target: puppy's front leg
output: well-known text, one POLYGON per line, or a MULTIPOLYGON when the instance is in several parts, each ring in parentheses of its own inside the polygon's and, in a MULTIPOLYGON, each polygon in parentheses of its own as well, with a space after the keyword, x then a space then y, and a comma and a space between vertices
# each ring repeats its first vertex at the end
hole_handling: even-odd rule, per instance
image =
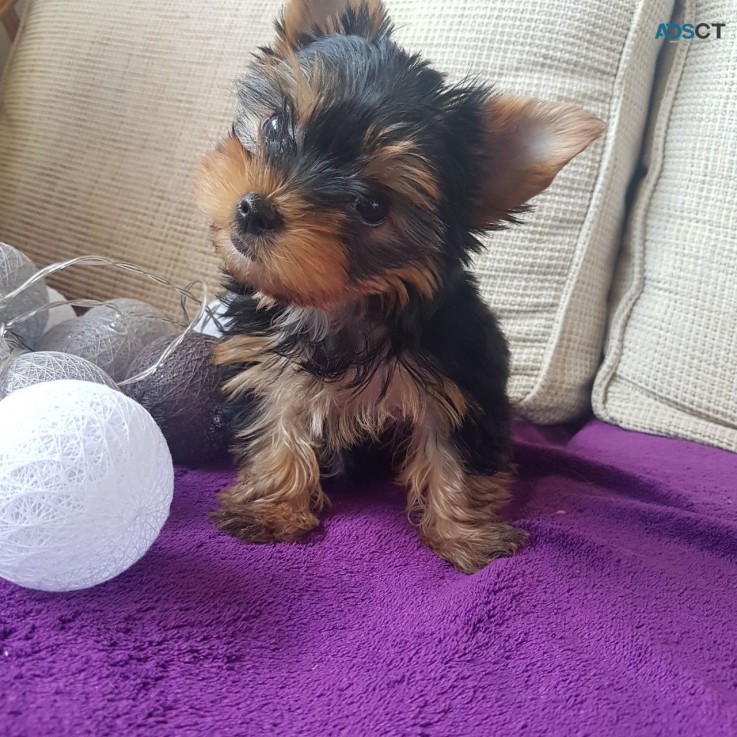
MULTIPOLYGON (((463 573, 477 572, 495 558, 513 555, 526 539, 527 534, 503 521, 498 515, 508 501, 508 488, 511 478, 505 464, 495 473, 474 473, 465 462, 462 434, 451 429, 429 411, 411 431, 406 457, 399 478, 408 488, 408 510, 411 517, 417 521, 421 540, 437 554, 463 573)), ((490 447, 492 454, 497 449, 490 447)))
POLYGON ((315 448, 300 417, 262 406, 253 421, 241 434, 240 461, 236 483, 219 494, 219 506, 212 515, 216 526, 227 533, 248 542, 257 543, 296 540, 320 524, 317 515, 329 501, 320 487, 320 472, 315 448))

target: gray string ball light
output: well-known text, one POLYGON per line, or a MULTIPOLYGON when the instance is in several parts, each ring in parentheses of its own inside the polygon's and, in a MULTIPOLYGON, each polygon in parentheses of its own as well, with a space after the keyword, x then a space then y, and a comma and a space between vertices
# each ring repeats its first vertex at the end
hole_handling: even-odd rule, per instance
POLYGON ((117 390, 115 382, 101 369, 85 359, 75 355, 53 351, 32 352, 22 353, 9 359, 0 371, 0 399, 20 389, 39 383, 64 379, 85 381, 104 385, 117 390))
MULTIPOLYGON (((149 377, 122 387, 125 393, 148 410, 163 432, 175 463, 195 464, 214 460, 222 454, 227 444, 227 429, 222 411, 223 399, 220 390, 222 370, 212 362, 211 351, 218 341, 210 336, 194 332, 186 335, 180 346, 149 377)), ((167 339, 160 339, 146 347, 131 365, 129 372, 133 375, 156 362, 167 343, 167 339)))
POLYGON ((133 298, 117 298, 90 309, 84 316, 91 319, 104 319, 115 325, 121 314, 124 321, 133 327, 132 332, 135 338, 132 348, 137 351, 160 338, 171 338, 173 331, 171 323, 161 312, 149 304, 133 298))
POLYGON ((72 306, 61 293, 50 287, 48 288, 49 304, 58 303, 58 305, 50 308, 48 311, 48 318, 44 333, 49 330, 57 324, 65 320, 75 318, 76 314, 72 306))
POLYGON ((102 369, 117 383, 129 376, 129 366, 146 345, 158 339, 171 340, 173 333, 172 325, 163 314, 150 305, 134 299, 121 298, 112 300, 105 305, 94 307, 81 317, 61 322, 43 335, 38 344, 38 350, 64 352, 84 358, 102 369))
MULTIPOLYGON (((48 289, 42 279, 32 284, 0 307, 0 325, 10 324, 9 330, 15 334, 28 348, 34 348, 44 331, 48 317, 48 312, 40 309, 49 301, 48 289), (26 319, 14 320, 39 309, 39 311, 26 319)), ((35 265, 26 255, 6 243, 0 242, 0 299, 15 290, 38 271, 35 265)))

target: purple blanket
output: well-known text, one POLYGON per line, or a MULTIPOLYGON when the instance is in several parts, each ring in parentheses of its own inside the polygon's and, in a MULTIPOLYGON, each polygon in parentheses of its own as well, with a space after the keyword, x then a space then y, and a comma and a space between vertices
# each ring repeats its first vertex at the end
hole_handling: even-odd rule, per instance
POLYGON ((517 460, 520 465, 518 519, 532 534, 532 545, 515 558, 500 560, 474 576, 460 575, 419 545, 404 516, 402 492, 389 484, 333 489, 334 508, 321 535, 302 545, 246 546, 217 532, 204 518, 217 490, 229 481, 230 472, 179 471, 171 518, 151 551, 127 573, 93 590, 61 595, 37 593, 0 582, 0 735, 208 735, 566 735, 730 735, 737 732, 737 456, 685 442, 650 437, 592 422, 575 434, 523 425, 517 429, 517 460))

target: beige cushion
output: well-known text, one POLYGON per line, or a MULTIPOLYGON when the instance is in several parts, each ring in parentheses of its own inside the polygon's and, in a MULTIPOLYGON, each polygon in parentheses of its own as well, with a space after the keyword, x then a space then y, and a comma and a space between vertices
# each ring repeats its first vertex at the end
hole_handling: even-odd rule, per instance
MULTIPOLYGON (((679 44, 657 114, 651 149, 649 173, 637 196, 614 289, 612 320, 606 348, 606 358, 595 383, 594 404, 597 416, 632 429, 687 438, 737 451, 737 192, 737 43, 729 39, 679 44)), ((733 8, 729 0, 697 1, 688 16, 711 21, 728 19, 733 8)))
POLYGON ((653 39, 658 22, 670 17, 671 0, 593 0, 584 5, 563 0, 438 0, 422 3, 418 0, 389 0, 403 40, 426 53, 456 79, 472 71, 493 82, 499 90, 577 102, 608 124, 606 135, 564 169, 548 191, 537 197, 524 225, 488 236, 489 248, 477 263, 484 294, 496 311, 512 347, 512 374, 510 392, 520 414, 543 424, 570 419, 590 408, 590 387, 600 361, 606 320, 606 300, 624 214, 624 198, 641 143, 658 48, 653 39))
MULTIPOLYGON (((253 47, 270 39, 270 24, 279 3, 266 0, 183 0, 161 3, 144 0, 34 0, 3 86, 0 116, 0 237, 25 249, 39 264, 92 251, 130 260, 183 284, 201 274, 214 283, 218 269, 206 243, 206 228, 192 201, 192 181, 198 159, 227 127, 233 107, 232 81, 253 47)), ((591 0, 585 5, 559 0, 389 0, 403 42, 422 51, 457 78, 470 73, 494 81, 500 90, 578 102, 608 123, 607 135, 566 168, 549 191, 539 197, 526 225, 489 237, 490 248, 478 265, 485 293, 500 315, 513 350, 512 395, 523 415, 545 422, 567 419, 585 410, 602 346, 606 298, 627 187, 639 147, 659 44, 652 40, 657 23, 670 15, 671 0, 591 0)), ((106 297, 123 293, 169 307, 173 299, 163 290, 108 269, 64 273, 55 284, 69 296, 106 297)))
MULTIPOLYGON (((207 243, 207 227, 194 202, 193 183, 198 160, 223 131, 232 113, 231 83, 254 46, 269 39, 274 2, 215 0, 167 3, 136 0, 121 3, 104 0, 31 0, 0 93, 0 230, 5 240, 26 251, 38 265, 91 252, 134 262, 181 285, 201 276, 217 286, 218 266, 207 243)), ((123 294, 147 300, 171 310, 177 300, 165 289, 112 268, 78 268, 62 273, 53 283, 68 297, 106 298, 123 294)))

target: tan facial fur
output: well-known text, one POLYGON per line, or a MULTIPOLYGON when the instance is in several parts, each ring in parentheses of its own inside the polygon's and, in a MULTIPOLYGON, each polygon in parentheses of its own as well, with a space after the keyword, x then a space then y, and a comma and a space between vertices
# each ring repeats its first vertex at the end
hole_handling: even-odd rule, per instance
MULTIPOLYGON (((438 277, 434 260, 429 254, 425 263, 409 263, 357 281, 350 281, 347 274, 347 257, 341 245, 344 216, 338 211, 316 211, 305 203, 256 156, 248 152, 232 134, 203 160, 197 184, 198 203, 210 222, 213 245, 229 271, 236 279, 286 303, 305 306, 330 307, 345 301, 373 295, 384 295, 402 307, 408 300, 408 285, 422 295, 430 298, 437 287, 438 277), (235 208, 241 197, 253 190, 269 198, 285 220, 285 228, 259 250, 256 258, 248 258, 238 251, 232 241, 235 208)), ((408 189, 416 176, 426 184, 414 187, 412 198, 426 204, 437 186, 429 170, 423 167, 420 157, 407 150, 400 152, 396 149, 378 153, 371 161, 372 172, 393 180, 393 186, 408 189)), ((391 216, 401 228, 401 212, 393 212, 391 216)), ((382 239, 380 229, 371 237, 382 239)))
POLYGON ((237 279, 279 299, 296 304, 328 305, 346 298, 348 287, 346 257, 340 245, 342 214, 332 211, 315 212, 256 156, 247 152, 234 136, 229 136, 203 162, 197 186, 198 200, 203 211, 210 220, 214 246, 231 274, 237 279), (255 258, 248 258, 238 251, 232 243, 233 222, 236 204, 248 192, 257 192, 271 200, 284 219, 285 225, 280 233, 261 247, 257 245, 255 258))
POLYGON ((405 141, 389 144, 383 144, 381 132, 375 133, 370 130, 366 137, 365 145, 371 157, 365 172, 366 176, 386 189, 397 193, 419 207, 432 208, 441 196, 438 182, 429 162, 411 141, 405 141))

